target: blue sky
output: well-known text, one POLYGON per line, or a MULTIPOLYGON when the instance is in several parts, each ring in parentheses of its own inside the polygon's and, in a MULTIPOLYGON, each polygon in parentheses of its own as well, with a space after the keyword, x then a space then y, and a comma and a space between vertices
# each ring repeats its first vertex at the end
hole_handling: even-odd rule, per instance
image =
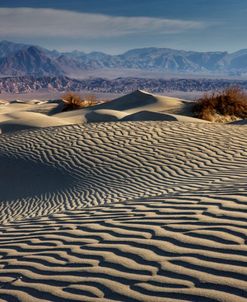
POLYGON ((129 49, 147 47, 163 47, 189 50, 208 51, 225 50, 231 52, 247 47, 246 31, 247 27, 247 0, 241 0, 120 0, 10 0, 0 0, 0 39, 36 44, 52 49, 67 51, 75 49, 86 51, 103 51, 109 53, 121 53, 129 49))

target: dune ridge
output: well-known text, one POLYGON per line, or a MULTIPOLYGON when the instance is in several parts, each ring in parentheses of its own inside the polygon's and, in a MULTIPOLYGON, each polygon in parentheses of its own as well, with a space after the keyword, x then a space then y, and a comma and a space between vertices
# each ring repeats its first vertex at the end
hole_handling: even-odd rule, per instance
POLYGON ((102 122, 133 121, 143 121, 147 120, 160 121, 204 122, 205 121, 191 117, 191 105, 192 104, 180 99, 152 94, 142 90, 138 90, 121 97, 102 104, 76 110, 63 112, 66 106, 62 100, 39 101, 35 100, 27 102, 18 100, 5 105, 0 106, 0 129, 1 133, 6 133, 15 132, 21 130, 41 128, 82 123, 102 122))
POLYGON ((0 150, 1 182, 0 222, 0 301, 158 301, 228 301, 246 301, 247 295, 247 199, 246 194, 247 164, 247 147, 246 126, 174 122, 149 122, 102 123, 79 125, 72 125, 25 131, 0 135, 0 150))
POLYGON ((153 94, 142 90, 137 90, 121 97, 102 104, 74 111, 58 113, 53 116, 65 120, 67 119, 85 123, 100 122, 134 121, 168 121, 197 122, 206 122, 204 120, 192 117, 192 103, 181 99, 153 94))

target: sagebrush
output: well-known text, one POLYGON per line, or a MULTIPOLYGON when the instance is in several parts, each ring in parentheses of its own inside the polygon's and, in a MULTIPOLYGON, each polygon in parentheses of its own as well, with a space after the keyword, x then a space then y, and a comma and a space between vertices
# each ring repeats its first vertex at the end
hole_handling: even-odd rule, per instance
POLYGON ((210 94, 206 94, 201 98, 196 101, 193 110, 195 117, 206 120, 211 121, 219 121, 234 120, 247 118, 247 95, 244 91, 237 87, 232 87, 218 92, 214 92, 210 94))
POLYGON ((90 95, 80 96, 80 95, 73 92, 68 92, 62 96, 62 98, 65 104, 65 110, 72 110, 84 108, 96 105, 97 104, 101 101, 97 100, 96 96, 91 94, 90 95))

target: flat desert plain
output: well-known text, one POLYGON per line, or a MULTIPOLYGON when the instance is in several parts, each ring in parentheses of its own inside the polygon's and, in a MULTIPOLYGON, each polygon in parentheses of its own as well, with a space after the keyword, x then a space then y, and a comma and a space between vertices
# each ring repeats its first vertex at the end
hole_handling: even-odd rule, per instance
POLYGON ((190 104, 182 100, 152 95, 142 91, 138 91, 93 108, 59 113, 58 104, 17 104, 1 105, 0 112, 0 193, 0 301, 22 302, 58 301, 124 301, 167 302, 184 301, 207 302, 211 301, 242 302, 247 300, 247 127, 245 120, 235 124, 221 124, 206 122, 190 116, 190 104))

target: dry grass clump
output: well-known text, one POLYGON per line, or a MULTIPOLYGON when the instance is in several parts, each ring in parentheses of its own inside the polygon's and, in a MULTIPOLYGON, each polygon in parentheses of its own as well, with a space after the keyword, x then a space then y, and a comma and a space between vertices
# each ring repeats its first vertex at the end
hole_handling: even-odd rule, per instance
POLYGON ((64 111, 74 110, 88 107, 96 105, 100 102, 96 97, 95 95, 90 95, 92 94, 83 97, 78 94, 72 92, 68 92, 62 96, 62 100, 63 100, 65 104, 65 108, 64 111))
POLYGON ((206 94, 201 98, 197 100, 194 106, 193 111, 196 117, 202 119, 210 121, 219 122, 228 122, 241 119, 247 118, 247 94, 242 90, 236 87, 232 87, 224 90, 220 92, 215 92, 211 94, 206 94))

